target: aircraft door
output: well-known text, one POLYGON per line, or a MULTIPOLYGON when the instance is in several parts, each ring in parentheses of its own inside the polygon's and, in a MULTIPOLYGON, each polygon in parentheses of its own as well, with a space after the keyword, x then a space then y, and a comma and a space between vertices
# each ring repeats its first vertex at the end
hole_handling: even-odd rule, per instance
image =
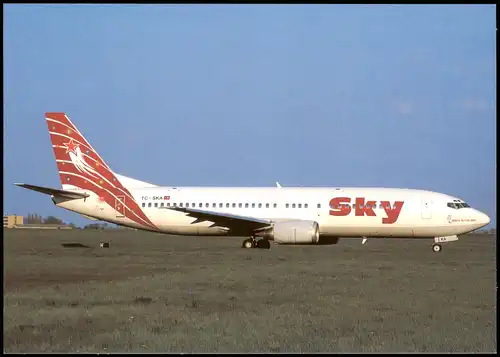
POLYGON ((425 199, 422 200, 422 205, 421 218, 424 219, 431 219, 432 217, 432 201, 425 199))
POLYGON ((117 196, 117 198, 115 202, 116 217, 119 218, 125 217, 125 196, 117 196))

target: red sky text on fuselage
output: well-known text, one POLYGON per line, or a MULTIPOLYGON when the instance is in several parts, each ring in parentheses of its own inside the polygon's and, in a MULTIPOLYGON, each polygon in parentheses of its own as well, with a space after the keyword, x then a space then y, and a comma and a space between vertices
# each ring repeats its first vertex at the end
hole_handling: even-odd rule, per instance
MULTIPOLYGON (((352 213, 352 208, 349 204, 351 203, 351 197, 335 197, 330 200, 330 210, 329 214, 333 216, 346 216, 352 213)), ((396 201, 391 205, 390 201, 382 200, 380 203, 387 215, 387 217, 382 218, 382 224, 392 224, 396 222, 399 217, 402 208, 404 204, 404 201, 396 201)), ((376 200, 365 201, 365 197, 357 197, 355 200, 355 207, 354 212, 355 216, 377 216, 374 210, 375 205, 378 204, 376 200)))

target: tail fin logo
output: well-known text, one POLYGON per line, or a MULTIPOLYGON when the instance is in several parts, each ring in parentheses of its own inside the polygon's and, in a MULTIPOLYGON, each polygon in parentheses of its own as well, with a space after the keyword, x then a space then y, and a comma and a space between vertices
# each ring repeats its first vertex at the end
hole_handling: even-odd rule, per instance
POLYGON ((74 142, 72 138, 68 143, 63 143, 66 148, 66 153, 70 153, 69 154, 70 159, 76 168, 82 173, 86 173, 94 178, 98 178, 98 173, 86 162, 80 149, 80 145, 74 142))

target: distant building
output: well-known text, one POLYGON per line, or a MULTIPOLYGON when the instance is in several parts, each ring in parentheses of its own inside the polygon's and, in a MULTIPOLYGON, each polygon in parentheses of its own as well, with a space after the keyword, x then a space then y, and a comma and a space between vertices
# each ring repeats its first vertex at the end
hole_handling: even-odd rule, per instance
POLYGON ((3 220, 3 227, 6 228, 12 228, 16 226, 23 225, 24 221, 24 217, 23 216, 11 215, 4 215, 3 220))
POLYGON ((72 225, 60 224, 42 224, 44 223, 26 224, 24 222, 24 217, 15 215, 4 215, 3 220, 3 227, 6 228, 39 229, 73 229, 72 225))

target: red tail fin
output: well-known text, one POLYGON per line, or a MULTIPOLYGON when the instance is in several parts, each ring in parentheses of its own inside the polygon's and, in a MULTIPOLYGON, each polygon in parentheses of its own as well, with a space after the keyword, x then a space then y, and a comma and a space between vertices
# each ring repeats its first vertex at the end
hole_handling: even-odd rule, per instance
POLYGON ((87 181, 98 182, 102 181, 105 179, 115 183, 117 180, 108 166, 97 153, 64 113, 46 113, 46 118, 52 144, 59 171, 62 186, 74 186, 94 191, 93 187, 89 186, 87 181), (98 176, 103 176, 103 179, 98 176))
POLYGON ((141 210, 131 194, 120 182, 108 166, 64 113, 57 113, 51 112, 46 114, 46 119, 61 182, 63 189, 70 189, 75 187, 94 192, 104 201, 119 213, 118 217, 126 217, 142 225, 154 226, 141 210))

